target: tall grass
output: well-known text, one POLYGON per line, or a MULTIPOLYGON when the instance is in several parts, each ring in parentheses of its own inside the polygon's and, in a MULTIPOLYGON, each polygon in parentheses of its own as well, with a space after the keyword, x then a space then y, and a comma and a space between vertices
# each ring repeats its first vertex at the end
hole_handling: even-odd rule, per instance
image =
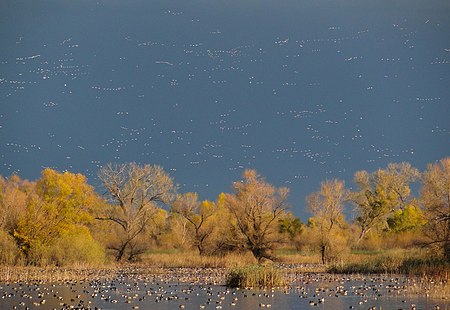
POLYGON ((226 285, 230 287, 249 288, 264 288, 281 287, 286 285, 286 279, 284 273, 280 269, 273 266, 251 265, 245 267, 234 269, 231 271, 227 279, 226 285))
POLYGON ((288 264, 321 264, 321 259, 320 254, 316 253, 306 252, 299 252, 295 250, 279 250, 275 252, 279 262, 280 262, 288 264))
POLYGON ((142 256, 141 261, 144 265, 166 268, 235 268, 244 266, 250 264, 254 264, 256 261, 251 253, 244 254, 232 253, 222 256, 201 256, 196 252, 177 252, 171 251, 167 253, 159 251, 157 252, 150 252, 142 256))
POLYGON ((54 267, 36 267, 32 266, 22 267, 17 266, 13 267, 9 266, 0 266, 0 282, 14 282, 21 281, 25 282, 34 281, 49 283, 65 281, 88 281, 115 277, 119 269, 119 268, 115 266, 102 268, 95 268, 80 266, 68 268, 54 267))
POLYGON ((395 250, 383 252, 378 254, 374 253, 366 254, 352 254, 339 264, 335 264, 329 267, 328 271, 332 273, 349 273, 372 274, 402 274, 434 277, 450 279, 450 264, 444 259, 439 257, 431 256, 427 253, 418 249, 412 249, 410 250, 395 250))

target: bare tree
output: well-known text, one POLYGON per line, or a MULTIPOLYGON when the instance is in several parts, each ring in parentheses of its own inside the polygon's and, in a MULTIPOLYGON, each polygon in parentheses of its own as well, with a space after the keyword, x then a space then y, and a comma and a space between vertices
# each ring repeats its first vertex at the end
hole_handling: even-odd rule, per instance
POLYGON ((193 235, 194 245, 199 250, 199 254, 203 255, 207 254, 206 244, 214 229, 213 223, 211 220, 215 213, 215 207, 214 203, 208 202, 199 202, 197 193, 186 193, 178 196, 173 205, 172 212, 181 215, 186 220, 188 224, 193 230, 193 235))
POLYGON ((425 231, 427 235, 432 241, 432 243, 439 245, 441 249, 443 249, 446 259, 450 262, 450 157, 442 159, 439 163, 429 165, 426 172, 424 172, 422 178, 421 201, 425 209, 425 215, 428 221, 425 231))
POLYGON ((127 259, 130 260, 145 250, 145 247, 139 246, 137 241, 145 231, 151 219, 155 214, 160 203, 167 204, 171 202, 174 196, 175 187, 171 178, 160 166, 154 165, 148 165, 141 166, 135 163, 126 163, 117 165, 109 164, 101 168, 99 172, 99 178, 107 191, 108 196, 112 206, 110 212, 102 216, 96 218, 102 220, 111 221, 120 227, 122 232, 118 246, 112 246, 112 249, 117 250, 116 260, 121 261, 126 253, 128 255, 127 259))
POLYGON ((287 188, 276 188, 268 183, 253 170, 245 170, 242 181, 235 182, 233 186, 235 194, 226 194, 225 199, 225 204, 232 216, 231 229, 234 246, 245 249, 250 250, 259 262, 264 258, 274 260, 275 258, 271 253, 275 244, 279 242, 278 225, 278 220, 284 216, 288 206, 287 199, 289 191, 287 188))
POLYGON ((345 221, 343 214, 344 203, 348 198, 348 194, 343 181, 335 179, 330 181, 328 180, 321 183, 320 190, 311 194, 307 198, 307 203, 308 207, 314 215, 313 220, 315 227, 318 229, 317 236, 320 249, 322 262, 324 264, 330 260, 330 256, 329 252, 333 249, 334 238, 339 229, 341 229, 345 221))

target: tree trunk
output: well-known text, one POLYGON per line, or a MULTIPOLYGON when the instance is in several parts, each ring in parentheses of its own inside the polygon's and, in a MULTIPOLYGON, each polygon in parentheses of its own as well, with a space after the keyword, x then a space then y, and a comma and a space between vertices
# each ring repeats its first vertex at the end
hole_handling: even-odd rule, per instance
POLYGON ((449 264, 450 262, 450 241, 448 240, 447 240, 444 245, 444 254, 446 259, 449 264))
POLYGON ((261 263, 263 259, 267 259, 272 261, 276 261, 276 257, 275 257, 271 255, 267 252, 267 249, 261 248, 253 248, 251 251, 255 258, 257 259, 258 263, 261 263))
POLYGON ((356 242, 356 244, 359 244, 362 239, 363 239, 365 235, 368 231, 366 231, 366 230, 362 228, 361 233, 360 233, 358 238, 356 242))
POLYGON ((199 251, 199 255, 201 256, 205 255, 205 251, 203 246, 200 242, 197 246, 197 247, 199 251))
POLYGON ((444 255, 447 261, 448 262, 450 263, 450 228, 450 215, 447 220, 448 231, 447 234, 447 239, 444 244, 444 255))
POLYGON ((321 245, 321 256, 322 264, 325 264, 326 262, 326 247, 325 245, 321 245))
POLYGON ((126 248, 128 244, 128 241, 123 244, 122 245, 119 250, 117 255, 116 256, 116 261, 118 262, 122 260, 120 259, 122 259, 125 252, 126 248))

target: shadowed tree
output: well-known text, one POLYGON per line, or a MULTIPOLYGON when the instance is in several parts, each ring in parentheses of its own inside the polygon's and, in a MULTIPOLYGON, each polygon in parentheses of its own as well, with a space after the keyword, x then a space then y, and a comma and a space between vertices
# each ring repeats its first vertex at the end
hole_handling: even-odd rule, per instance
POLYGON ((425 209, 425 215, 428 222, 426 226, 426 234, 432 241, 432 243, 439 245, 444 252, 444 254, 448 262, 450 262, 450 157, 448 157, 435 164, 430 164, 422 176, 422 182, 421 195, 420 199, 425 209))
POLYGON ((299 218, 294 216, 292 213, 288 212, 284 217, 278 220, 279 229, 279 233, 287 235, 290 243, 295 246, 298 251, 300 247, 300 240, 302 233, 304 229, 304 225, 299 218))
POLYGON ((322 263, 326 263, 330 260, 330 256, 329 252, 333 251, 335 237, 342 228, 345 222, 343 214, 344 203, 348 198, 348 194, 343 181, 335 179, 330 181, 328 180, 321 183, 320 190, 311 194, 307 198, 307 205, 313 214, 313 225, 317 230, 317 239, 320 248, 322 263))
POLYGON ((245 170, 242 181, 234 182, 233 187, 235 194, 225 194, 225 204, 232 216, 231 227, 232 242, 235 247, 246 249, 251 251, 256 259, 260 261, 265 258, 273 260, 276 258, 271 254, 274 245, 280 241, 278 231, 278 220, 285 216, 286 211, 288 207, 287 200, 289 190, 286 188, 277 188, 269 184, 254 170, 245 170))
POLYGON ((390 163, 386 169, 380 169, 370 174, 365 171, 359 171, 355 173, 354 181, 360 189, 356 192, 352 193, 352 202, 356 205, 356 209, 358 216, 356 220, 361 230, 358 238, 358 242, 362 240, 367 233, 376 227, 388 228, 387 218, 397 210, 402 209, 411 202, 410 193, 410 183, 414 182, 419 176, 419 171, 408 163, 390 163))
POLYGON ((145 232, 147 227, 151 222, 152 217, 157 214, 158 204, 168 204, 173 200, 175 188, 171 177, 160 166, 154 165, 148 165, 141 166, 135 163, 126 163, 117 165, 109 164, 101 168, 99 172, 99 178, 107 192, 111 204, 111 209, 107 211, 105 215, 97 217, 97 219, 110 221, 116 224, 122 233, 118 237, 118 245, 110 247, 117 252, 116 260, 121 261, 126 253, 128 261, 134 259, 137 255, 142 254, 145 250, 145 245, 138 242, 140 238, 145 232))
POLYGON ((206 246, 208 239, 213 232, 215 223, 213 222, 216 209, 214 203, 207 201, 199 202, 197 193, 185 193, 187 194, 178 195, 173 205, 172 212, 178 214, 184 218, 193 230, 193 235, 194 245, 199 251, 200 256, 208 253, 206 246))

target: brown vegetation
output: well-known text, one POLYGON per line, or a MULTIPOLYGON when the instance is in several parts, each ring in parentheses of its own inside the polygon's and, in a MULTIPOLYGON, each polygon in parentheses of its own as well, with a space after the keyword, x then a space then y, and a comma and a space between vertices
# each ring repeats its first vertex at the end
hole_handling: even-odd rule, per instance
POLYGON ((16 175, 0 179, 0 264, 7 266, 65 266, 86 265, 97 267, 116 261, 140 261, 152 266, 179 267, 192 267, 196 266, 232 268, 269 260, 288 263, 319 263, 350 270, 370 270, 374 272, 411 272, 415 268, 429 274, 437 270, 448 272, 450 260, 450 158, 446 158, 437 163, 430 164, 424 173, 420 173, 408 163, 394 164, 374 172, 359 171, 355 175, 356 190, 352 192, 339 180, 323 181, 318 191, 308 196, 307 205, 313 216, 303 223, 289 211, 288 188, 278 188, 270 184, 254 170, 246 170, 241 180, 233 183, 233 193, 221 193, 215 201, 201 201, 196 193, 177 194, 173 180, 161 167, 148 165, 142 166, 136 164, 108 165, 101 169, 99 176, 106 191, 106 196, 98 195, 83 175, 44 169, 40 178, 33 182, 23 180, 16 175), (408 260, 398 260, 392 251, 411 251, 408 260), (422 185, 418 196, 411 191, 411 183, 419 181, 422 185), (353 205, 356 218, 345 219, 345 210, 353 205))

